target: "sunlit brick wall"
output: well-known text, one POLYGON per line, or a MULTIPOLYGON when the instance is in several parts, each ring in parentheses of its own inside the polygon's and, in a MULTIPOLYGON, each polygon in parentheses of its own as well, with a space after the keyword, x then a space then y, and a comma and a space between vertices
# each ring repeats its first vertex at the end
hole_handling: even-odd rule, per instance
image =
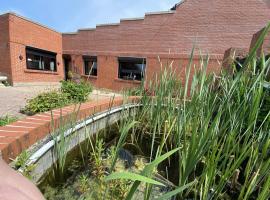
POLYGON ((9 28, 8 19, 8 15, 3 15, 1 16, 0 17, 0 73, 8 77, 11 82, 11 71, 10 60, 9 41, 9 28))
POLYGON ((9 33, 10 37, 9 40, 11 59, 12 76, 13 84, 34 83, 48 82, 52 83, 54 82, 58 82, 63 79, 64 75, 63 63, 62 54, 62 36, 61 34, 43 26, 32 22, 23 18, 17 16, 13 14, 8 14, 9 18, 9 33), (57 67, 57 72, 48 72, 36 70, 28 70, 26 67, 26 53, 25 49, 27 45, 32 47, 57 53, 57 61, 56 59, 57 67), (22 59, 19 59, 21 55, 22 59))
MULTIPOLYGON (((118 69, 117 57, 122 56, 143 57, 147 58, 147 68, 146 70, 148 81, 158 72, 160 72, 160 65, 157 58, 159 55, 162 60, 170 58, 176 62, 180 79, 184 81, 185 77, 185 67, 187 63, 189 55, 194 44, 198 47, 196 53, 195 63, 198 63, 200 51, 204 54, 210 54, 210 60, 209 71, 214 71, 217 75, 220 70, 224 52, 229 48, 234 47, 247 49, 254 33, 260 30, 270 19, 270 10, 263 1, 253 0, 187 0, 178 6, 175 12, 155 14, 147 14, 144 19, 130 20, 122 20, 119 25, 97 26, 97 29, 85 30, 80 30, 74 34, 63 34, 63 52, 67 54, 86 55, 97 55, 98 59, 98 77, 93 81, 96 86, 116 89, 139 85, 128 81, 121 81, 117 79, 118 69)), ((77 64, 77 66, 83 67, 83 65, 77 64)))

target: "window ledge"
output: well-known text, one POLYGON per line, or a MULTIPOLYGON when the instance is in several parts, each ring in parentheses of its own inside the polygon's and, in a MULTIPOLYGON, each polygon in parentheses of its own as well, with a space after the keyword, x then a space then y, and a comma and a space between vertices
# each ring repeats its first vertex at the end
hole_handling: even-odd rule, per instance
POLYGON ((116 77, 115 81, 126 83, 137 84, 141 84, 141 81, 135 80, 128 80, 117 78, 116 77))
POLYGON ((97 79, 98 77, 97 76, 89 75, 81 75, 82 77, 92 79, 97 79))
POLYGON ((27 73, 33 73, 48 74, 55 75, 59 75, 59 73, 57 72, 47 71, 37 70, 25 69, 24 72, 27 73))

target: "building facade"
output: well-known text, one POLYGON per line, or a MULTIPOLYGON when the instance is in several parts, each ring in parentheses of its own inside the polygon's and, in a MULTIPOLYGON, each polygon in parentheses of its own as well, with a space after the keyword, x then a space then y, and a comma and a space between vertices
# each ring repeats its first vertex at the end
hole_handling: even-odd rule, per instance
POLYGON ((9 81, 15 86, 18 85, 25 85, 30 84, 34 85, 45 84, 56 84, 61 80, 63 80, 64 76, 62 53, 62 34, 55 31, 44 26, 12 13, 8 13, 0 16, 0 33, 1 31, 0 40, 0 72, 4 75, 8 76, 9 81))
POLYGON ((0 58, 0 71, 8 74, 13 84, 31 82, 56 82, 67 77, 69 71, 76 73, 88 80, 96 87, 117 90, 139 86, 143 77, 148 82, 154 78, 165 66, 172 65, 180 79, 184 82, 185 71, 192 48, 196 47, 194 59, 194 64, 198 66, 201 55, 210 55, 208 70, 219 74, 225 51, 232 47, 248 50, 253 35, 264 27, 270 19, 270 9, 264 1, 256 0, 183 0, 169 11, 152 13, 146 13, 143 18, 123 19, 119 23, 99 25, 92 29, 80 29, 76 32, 61 34, 42 26, 11 14, 0 16, 0 28, 4 35, 0 37, 1 46, 0 51, 10 59, 0 58), (27 52, 31 54, 37 53, 40 57, 35 63, 33 69, 27 65, 28 61, 27 52), (51 61, 43 64, 37 63, 44 58, 51 61))

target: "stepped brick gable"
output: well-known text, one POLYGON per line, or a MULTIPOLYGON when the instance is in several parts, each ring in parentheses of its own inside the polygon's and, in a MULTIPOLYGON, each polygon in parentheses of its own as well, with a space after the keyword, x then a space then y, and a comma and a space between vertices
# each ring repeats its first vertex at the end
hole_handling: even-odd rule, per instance
MULTIPOLYGON (((218 73, 224 52, 231 47, 248 49, 252 38, 253 34, 265 26, 270 19, 270 10, 263 1, 255 0, 185 0, 176 7, 176 9, 168 12, 152 13, 146 14, 144 18, 133 19, 127 20, 128 19, 121 20, 119 24, 103 25, 99 25, 94 29, 82 29, 75 33, 63 34, 63 53, 73 56, 86 55, 94 55, 98 57, 98 75, 92 82, 101 88, 103 86, 114 89, 121 89, 124 83, 117 80, 118 68, 117 57, 121 56, 142 57, 147 58, 146 76, 149 78, 156 72, 160 72, 157 56, 160 56, 162 60, 174 59, 177 66, 180 62, 184 67, 188 57, 194 44, 205 54, 211 55, 209 70, 218 73)), ((83 74, 82 61, 72 59, 74 66, 79 68, 83 74)), ((178 72, 180 77, 184 80, 184 70, 179 67, 178 72)), ((131 82, 126 82, 126 87, 130 86, 131 82)), ((198 56, 199 51, 195 52, 198 56)))

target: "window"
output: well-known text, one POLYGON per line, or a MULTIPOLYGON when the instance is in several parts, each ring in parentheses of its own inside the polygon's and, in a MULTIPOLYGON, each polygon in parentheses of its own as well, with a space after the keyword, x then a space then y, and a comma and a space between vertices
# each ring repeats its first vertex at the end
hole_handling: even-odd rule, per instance
POLYGON ((128 80, 136 80, 140 81, 143 79, 145 70, 146 63, 146 59, 144 58, 135 58, 125 57, 121 57, 118 59, 119 63, 118 78, 128 80))
POLYGON ((39 70, 48 71, 57 71, 56 60, 56 53, 43 50, 30 47, 26 47, 26 59, 27 69, 39 70))
POLYGON ((84 61, 84 71, 85 75, 97 76, 97 57, 89 56, 85 56, 83 57, 84 61))

